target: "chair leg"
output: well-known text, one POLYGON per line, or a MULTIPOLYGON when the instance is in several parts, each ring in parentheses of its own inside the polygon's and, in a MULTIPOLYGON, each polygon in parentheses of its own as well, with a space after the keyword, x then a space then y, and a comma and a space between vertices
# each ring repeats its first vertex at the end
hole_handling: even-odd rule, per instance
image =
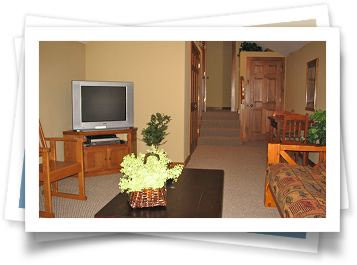
POLYGON ((44 189, 43 191, 45 202, 45 212, 41 211, 39 212, 39 216, 41 217, 54 218, 55 216, 52 210, 52 203, 51 188, 51 184, 49 178, 50 177, 45 177, 44 181, 43 182, 44 189))
POLYGON ((53 193, 58 193, 58 181, 54 181, 53 183, 52 181, 52 189, 53 193))
POLYGON ((270 190, 269 188, 269 184, 267 179, 266 178, 265 192, 264 203, 265 207, 276 207, 276 205, 270 190))
POLYGON ((303 152, 303 166, 306 166, 308 163, 308 154, 310 153, 306 152, 303 152))
POLYGON ((78 173, 79 190, 79 199, 81 200, 85 200, 87 199, 85 195, 85 182, 84 173, 83 171, 78 173))
POLYGON ((297 164, 299 156, 299 152, 295 152, 295 161, 297 164))

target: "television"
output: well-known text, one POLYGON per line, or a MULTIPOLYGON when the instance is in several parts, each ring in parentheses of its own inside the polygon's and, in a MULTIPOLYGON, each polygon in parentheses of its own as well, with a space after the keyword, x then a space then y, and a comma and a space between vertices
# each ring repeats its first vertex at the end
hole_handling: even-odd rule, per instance
POLYGON ((73 129, 77 131, 87 130, 120 129, 129 128, 134 126, 134 87, 133 82, 94 81, 72 81, 72 97, 73 129))

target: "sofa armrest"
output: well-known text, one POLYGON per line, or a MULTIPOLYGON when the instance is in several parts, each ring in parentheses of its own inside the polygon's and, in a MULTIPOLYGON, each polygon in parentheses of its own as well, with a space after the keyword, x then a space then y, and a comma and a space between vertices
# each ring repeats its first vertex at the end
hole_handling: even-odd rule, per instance
POLYGON ((319 152, 319 162, 314 166, 315 170, 321 163, 325 157, 326 155, 326 146, 316 145, 305 144, 301 145, 290 144, 272 143, 268 143, 268 152, 267 165, 274 163, 279 163, 280 159, 280 156, 284 158, 288 163, 288 164, 297 165, 295 161, 286 153, 286 151, 303 152, 319 152))

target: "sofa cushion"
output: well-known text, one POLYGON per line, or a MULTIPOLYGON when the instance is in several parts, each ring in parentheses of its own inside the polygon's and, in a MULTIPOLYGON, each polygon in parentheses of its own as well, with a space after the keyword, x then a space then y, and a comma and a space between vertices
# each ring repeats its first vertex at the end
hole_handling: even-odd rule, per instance
POLYGON ((320 168, 316 170, 309 168, 310 167, 292 165, 285 163, 277 163, 269 166, 266 171, 266 176, 272 193, 275 198, 277 206, 279 209, 282 217, 293 218, 326 218, 326 172, 320 168))

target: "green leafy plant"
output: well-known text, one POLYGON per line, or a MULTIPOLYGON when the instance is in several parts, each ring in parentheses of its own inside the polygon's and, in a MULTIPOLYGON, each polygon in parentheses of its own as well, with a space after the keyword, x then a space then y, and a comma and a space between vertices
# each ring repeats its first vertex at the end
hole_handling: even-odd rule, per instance
POLYGON ((302 142, 306 141, 311 144, 317 144, 326 145, 326 111, 318 110, 308 117, 312 120, 314 120, 314 122, 307 132, 307 138, 302 137, 301 140, 302 142))
POLYGON ((240 47, 239 50, 238 56, 240 56, 241 51, 262 51, 262 48, 258 45, 255 43, 248 42, 244 41, 245 42, 242 42, 240 47))
POLYGON ((171 179, 175 182, 181 174, 183 169, 183 165, 177 165, 172 168, 167 167, 171 162, 171 161, 163 150, 159 150, 152 145, 151 150, 147 150, 149 155, 146 159, 146 164, 145 161, 145 155, 141 153, 135 158, 135 154, 125 156, 122 163, 121 163, 123 176, 120 180, 119 185, 121 192, 126 192, 128 193, 145 189, 151 188, 153 189, 162 188, 167 180, 171 179))
POLYGON ((148 147, 153 145, 158 149, 160 145, 161 145, 167 142, 162 142, 164 139, 169 133, 166 132, 167 128, 168 128, 167 124, 171 121, 171 116, 159 113, 156 113, 156 115, 152 114, 151 117, 150 122, 147 123, 148 127, 144 129, 143 129, 141 133, 143 137, 142 141, 144 141, 148 147))

